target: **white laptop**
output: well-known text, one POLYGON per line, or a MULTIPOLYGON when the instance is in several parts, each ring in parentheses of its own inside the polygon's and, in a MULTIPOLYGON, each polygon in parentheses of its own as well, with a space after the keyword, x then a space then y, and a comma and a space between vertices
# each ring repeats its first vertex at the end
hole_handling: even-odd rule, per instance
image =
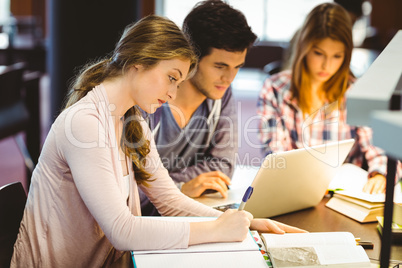
MULTIPOLYGON (((325 194, 331 181, 334 177, 338 169, 344 162, 354 143, 354 139, 328 143, 322 145, 302 148, 268 155, 264 160, 255 177, 251 184, 253 188, 253 192, 244 209, 252 213, 254 217, 270 217, 287 213, 315 206, 321 201, 325 194)), ((215 208, 230 207, 236 207, 231 204, 215 208)), ((237 203, 241 201, 241 196, 237 203)))

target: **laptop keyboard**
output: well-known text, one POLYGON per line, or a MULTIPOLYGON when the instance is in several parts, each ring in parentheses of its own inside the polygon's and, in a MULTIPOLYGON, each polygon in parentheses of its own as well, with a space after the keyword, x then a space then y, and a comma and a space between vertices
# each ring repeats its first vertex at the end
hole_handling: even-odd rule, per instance
POLYGON ((223 205, 213 207, 213 208, 223 212, 227 210, 228 209, 238 209, 240 205, 240 203, 233 203, 229 204, 223 205))

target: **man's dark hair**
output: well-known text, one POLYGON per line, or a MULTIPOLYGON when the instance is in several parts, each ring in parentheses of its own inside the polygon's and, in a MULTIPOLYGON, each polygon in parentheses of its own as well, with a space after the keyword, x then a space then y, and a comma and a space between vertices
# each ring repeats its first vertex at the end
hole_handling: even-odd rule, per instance
POLYGON ((345 8, 348 12, 354 14, 355 17, 357 18, 361 17, 363 15, 363 11, 362 7, 364 0, 335 0, 334 2, 340 5, 345 8))
POLYGON ((224 49, 231 52, 239 52, 249 48, 252 46, 257 37, 252 31, 243 13, 235 9, 223 1, 217 0, 209 0, 197 3, 191 11, 186 17, 183 23, 183 31, 189 36, 197 50, 198 50, 199 58, 200 59, 210 53, 211 48, 224 49))

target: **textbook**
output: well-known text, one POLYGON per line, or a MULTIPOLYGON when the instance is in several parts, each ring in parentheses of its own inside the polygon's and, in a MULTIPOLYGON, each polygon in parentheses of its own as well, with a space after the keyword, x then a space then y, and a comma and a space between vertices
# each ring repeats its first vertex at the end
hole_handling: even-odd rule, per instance
POLYGON ((393 215, 393 221, 398 224, 401 225, 402 225, 402 203, 398 203, 394 202, 393 215))
MULTIPOLYGON (((368 179, 368 172, 352 164, 343 164, 333 180, 330 184, 330 189, 338 189, 332 198, 327 202, 326 206, 355 220, 362 223, 369 222, 377 222, 376 216, 383 216, 385 198, 385 194, 372 194, 364 193, 362 190, 368 179)), ((402 194, 401 183, 396 183, 394 190, 394 221, 402 225, 402 194)))
POLYGON ((376 216, 383 216, 385 196, 384 194, 372 194, 364 193, 362 190, 368 179, 368 172, 355 165, 347 163, 348 164, 343 164, 329 185, 330 189, 341 189, 334 192, 334 196, 326 203, 326 206, 357 221, 362 223, 367 222, 377 222, 376 216))
POLYGON ((357 245, 354 236, 349 232, 313 232, 311 233, 287 233, 282 235, 262 233, 261 237, 264 242, 269 257, 274 268, 301 267, 315 267, 319 266, 334 267, 371 267, 370 261, 365 251, 361 246, 357 245))
MULTIPOLYGON (((400 225, 394 222, 392 222, 392 241, 399 244, 402 243, 402 225, 400 225)), ((382 216, 378 216, 377 219, 378 222, 377 229, 381 236, 382 235, 383 223, 383 218, 382 216)))
MULTIPOLYGON (((171 249, 161 250, 139 251, 132 251, 131 254, 135 268, 150 267, 176 268, 183 267, 189 267, 196 268, 207 267, 211 268, 234 267, 244 267, 267 268, 267 263, 260 251, 260 249, 250 232, 249 232, 246 239, 241 242, 213 243, 209 243, 189 246, 187 249, 171 249)), ((152 217, 159 220, 188 221, 196 221, 215 220, 215 218, 201 217, 152 217)))
POLYGON ((375 195, 350 191, 336 191, 334 195, 326 204, 326 206, 357 221, 361 223, 372 222, 377 222, 377 216, 382 216, 384 211, 384 198, 385 198, 383 194, 375 195))

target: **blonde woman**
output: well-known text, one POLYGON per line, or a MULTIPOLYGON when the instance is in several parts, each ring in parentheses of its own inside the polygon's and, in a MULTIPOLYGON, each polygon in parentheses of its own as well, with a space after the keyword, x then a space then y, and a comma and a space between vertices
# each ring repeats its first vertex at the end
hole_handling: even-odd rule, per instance
POLYGON ((259 127, 259 138, 263 145, 263 151, 265 155, 280 151, 285 151, 320 144, 324 144, 328 141, 334 141, 354 138, 356 142, 346 161, 368 169, 369 179, 363 190, 370 193, 380 193, 385 191, 385 177, 387 160, 383 151, 375 147, 370 142, 373 132, 367 127, 351 126, 346 123, 346 98, 345 93, 354 82, 354 78, 349 68, 353 46, 352 37, 352 23, 348 14, 340 5, 333 3, 324 3, 314 8, 308 15, 298 35, 293 56, 291 70, 281 72, 267 79, 264 84, 258 100, 258 113, 261 119, 259 127))
POLYGON ((45 142, 38 164, 34 171, 24 214, 11 263, 11 267, 102 267, 115 262, 125 251, 153 249, 185 248, 189 245, 209 242, 240 241, 246 237, 249 227, 261 230, 281 233, 298 229, 267 220, 253 220, 248 212, 231 210, 222 214, 183 195, 172 181, 160 160, 150 130, 138 111, 139 107, 151 114, 165 102, 175 98, 178 85, 192 73, 197 63, 196 57, 186 38, 176 25, 168 19, 156 16, 149 16, 126 28, 111 57, 105 59, 88 66, 80 73, 72 87, 65 110, 56 119, 45 142), (217 220, 209 222, 170 222, 135 217, 141 215, 138 188, 142 189, 164 215, 217 216, 217 220))

